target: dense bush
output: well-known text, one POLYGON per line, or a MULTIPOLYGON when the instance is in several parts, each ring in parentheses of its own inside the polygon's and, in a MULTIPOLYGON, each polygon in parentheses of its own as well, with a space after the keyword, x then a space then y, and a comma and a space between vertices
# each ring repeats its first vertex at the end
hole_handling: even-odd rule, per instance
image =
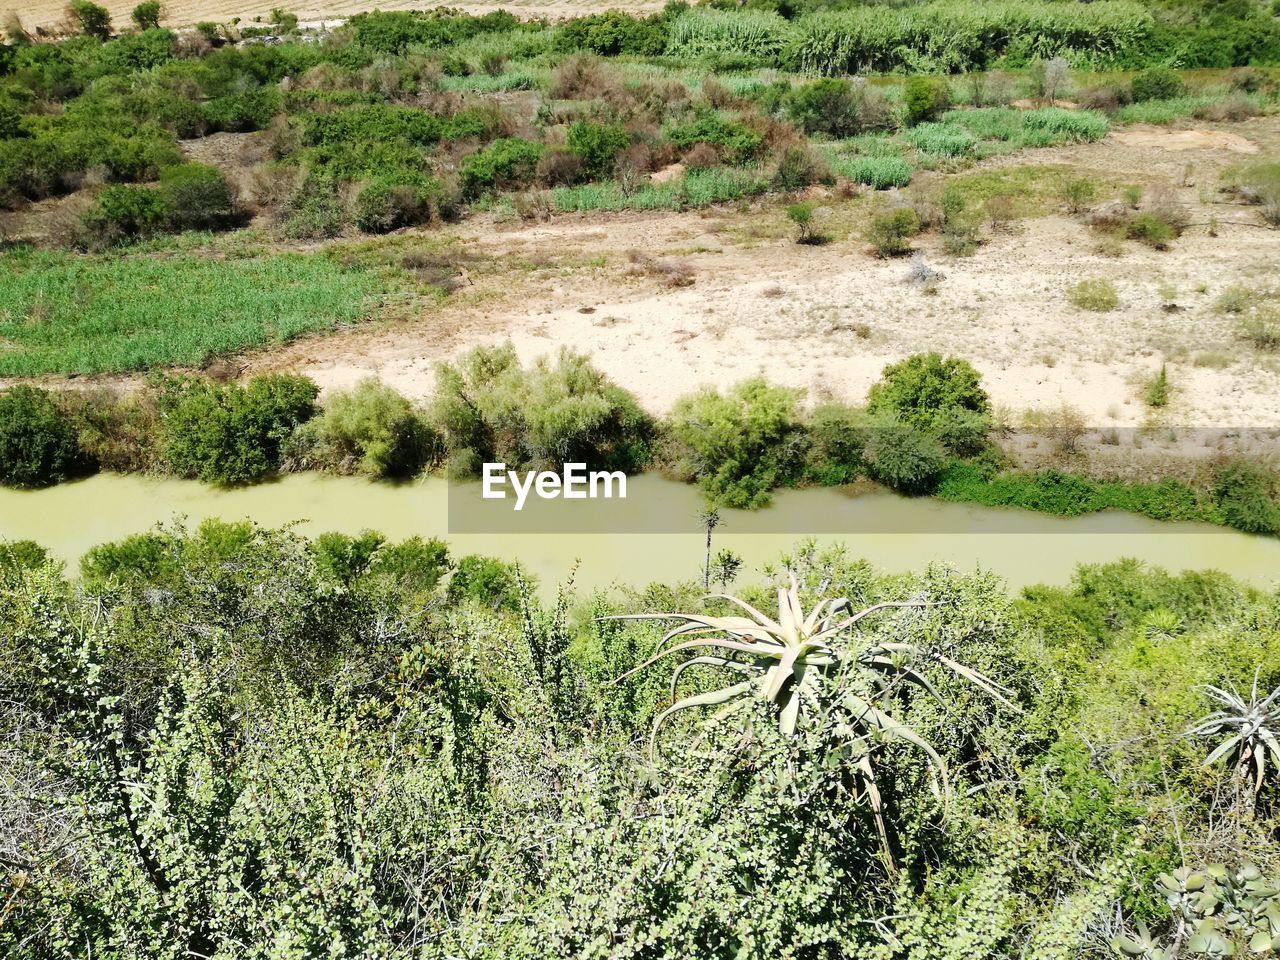
POLYGON ((476 476, 484 462, 506 462, 510 468, 558 469, 567 462, 582 462, 590 468, 630 471, 640 469, 649 458, 652 425, 631 395, 610 382, 582 355, 564 350, 553 361, 543 356, 528 370, 521 367, 513 347, 477 348, 456 363, 439 366, 437 392, 432 405, 431 419, 445 434, 455 474, 476 476))
POLYGON ((108 9, 87 0, 71 0, 67 10, 85 35, 102 40, 108 39, 111 34, 111 18, 108 9))
POLYGON ((560 28, 556 44, 564 51, 582 51, 604 56, 615 56, 625 54, 648 56, 661 54, 666 44, 666 26, 662 17, 641 19, 613 10, 571 19, 560 28))
POLYGON ((806 440, 797 407, 800 392, 788 388, 773 386, 758 378, 741 382, 724 394, 709 388, 681 398, 673 409, 668 426, 674 443, 673 457, 676 471, 696 481, 711 501, 733 507, 757 508, 769 502, 773 488, 794 483, 803 469, 806 440))
POLYGON ((824 78, 796 88, 787 98, 787 111, 792 120, 808 133, 822 133, 835 137, 848 137, 864 132, 891 129, 895 123, 893 112, 880 92, 864 83, 856 84, 844 79, 824 78))
POLYGON ((1160 67, 1155 67, 1143 71, 1134 76, 1131 82, 1132 100, 1139 102, 1155 100, 1168 100, 1183 96, 1186 88, 1180 76, 1173 70, 1160 67))
POLYGON ((133 8, 131 17, 137 27, 142 31, 159 27, 159 23, 163 10, 160 0, 144 0, 133 8))
POLYGON ((264 375, 251 379, 244 387, 201 380, 174 381, 162 397, 163 462, 174 474, 220 485, 234 485, 260 480, 280 467, 282 449, 297 427, 315 414, 316 385, 307 378, 291 375, 264 375))
POLYGON ((872 478, 896 491, 907 494, 922 494, 930 491, 946 465, 945 451, 939 441, 928 433, 905 421, 889 418, 876 424, 870 435, 863 454, 868 472, 872 478))
POLYGON ((873 421, 863 410, 834 403, 823 403, 814 408, 807 425, 809 443, 806 477, 819 485, 836 485, 852 483, 860 478, 866 471, 864 452, 871 436, 873 421))
POLYGON ((469 199, 477 199, 487 191, 516 189, 532 183, 536 174, 537 164, 544 149, 542 145, 533 141, 517 138, 500 138, 485 148, 468 156, 463 162, 460 172, 464 196, 469 199))
POLYGON ((130 239, 149 236, 164 230, 169 222, 170 209, 164 197, 153 188, 131 185, 113 185, 105 188, 96 196, 92 204, 81 217, 81 244, 95 250, 130 239))
POLYGON ((1235 461, 1224 467, 1216 478, 1215 493, 1225 521, 1228 525, 1250 533, 1280 535, 1280 490, 1274 473, 1256 464, 1246 461, 1235 461))
POLYGON ((355 199, 355 222, 358 228, 367 233, 384 233, 401 228, 431 222, 439 200, 439 187, 434 181, 424 177, 396 177, 392 176, 372 181, 361 188, 355 199))
POLYGON ((569 151, 580 159, 582 171, 588 179, 606 179, 613 174, 617 155, 630 144, 630 136, 625 127, 619 124, 602 124, 585 121, 578 121, 571 125, 567 133, 566 144, 569 151))
POLYGON ((877 254, 882 257, 896 256, 908 252, 911 248, 910 239, 920 232, 921 226, 918 216, 912 208, 902 207, 876 216, 872 219, 867 236, 877 254))
POLYGON ((950 105, 950 90, 946 79, 924 76, 911 76, 907 82, 904 89, 905 122, 911 127, 923 122, 935 120, 945 112, 950 105))
POLYGON ((325 401, 322 414, 311 420, 304 431, 307 436, 298 440, 313 447, 303 455, 342 473, 359 473, 376 478, 401 478, 413 476, 440 457, 440 440, 421 414, 407 399, 374 378, 366 378, 351 391, 335 393, 325 401))
POLYGON ((0 483, 21 488, 44 486, 62 481, 73 475, 82 466, 75 427, 49 392, 34 387, 19 385, 0 393, 0 483))
POLYGON ((700 144, 707 144, 716 148, 725 162, 733 164, 742 163, 756 157, 764 146, 764 139, 761 134, 741 122, 725 119, 714 113, 704 113, 695 119, 666 128, 664 132, 665 138, 680 149, 688 149, 700 144))
POLYGON ((195 163, 187 163, 166 168, 161 172, 159 191, 166 213, 168 226, 174 230, 197 229, 217 229, 229 225, 236 216, 235 204, 231 189, 224 173, 216 167, 195 163))
POLYGON ((880 380, 869 390, 867 408, 869 413, 888 415, 925 430, 931 430, 940 416, 957 409, 985 415, 990 409, 989 397, 981 385, 981 377, 967 360, 930 353, 913 355, 897 363, 886 366, 880 380))

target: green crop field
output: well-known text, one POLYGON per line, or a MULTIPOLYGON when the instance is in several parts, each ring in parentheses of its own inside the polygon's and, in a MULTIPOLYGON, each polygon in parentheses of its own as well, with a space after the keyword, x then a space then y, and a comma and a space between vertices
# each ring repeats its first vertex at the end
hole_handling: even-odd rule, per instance
POLYGON ((382 279, 372 270, 342 267, 327 257, 277 253, 237 259, 149 255, 84 257, 56 252, 21 252, 4 255, 0 267, 6 278, 0 286, 0 376, 31 376, 56 373, 107 373, 170 366, 198 366, 217 355, 269 344, 357 320, 368 313, 382 290, 382 279))

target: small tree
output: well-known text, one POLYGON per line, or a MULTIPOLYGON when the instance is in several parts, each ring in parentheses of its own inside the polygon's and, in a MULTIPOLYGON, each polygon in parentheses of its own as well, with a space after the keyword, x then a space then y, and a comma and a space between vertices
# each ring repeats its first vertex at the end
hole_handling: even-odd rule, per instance
POLYGON ((144 0, 133 9, 131 16, 134 22, 140 30, 158 28, 160 19, 165 13, 159 0, 144 0))
POLYGON ((88 0, 72 0, 68 8, 68 15, 78 23, 84 35, 104 40, 108 39, 112 33, 110 13, 107 9, 88 0))
POLYGON ((917 75, 909 78, 904 91, 905 119, 909 126, 937 119, 949 106, 951 101, 949 85, 944 78, 917 75))
POLYGON ((30 386, 20 385, 0 394, 0 484, 23 488, 44 486, 62 481, 73 474, 81 459, 75 429, 70 420, 59 407, 49 392, 30 386))

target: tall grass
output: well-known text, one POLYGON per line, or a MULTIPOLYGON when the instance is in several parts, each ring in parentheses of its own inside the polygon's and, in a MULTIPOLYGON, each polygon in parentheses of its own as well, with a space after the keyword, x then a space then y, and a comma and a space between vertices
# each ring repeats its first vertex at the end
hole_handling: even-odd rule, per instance
POLYGON ((909 162, 900 156, 890 155, 847 155, 831 152, 828 156, 828 163, 835 174, 877 189, 906 186, 910 181, 912 176, 912 168, 909 162))
POLYGON ((0 286, 0 376, 117 372, 163 366, 199 366, 215 356, 272 343, 355 320, 367 313, 384 286, 373 270, 343 267, 318 255, 278 254, 216 260, 186 253, 180 256, 120 255, 105 257, 49 252, 18 251, 0 256, 0 272, 7 278, 0 286))
POLYGON ((802 72, 837 75, 904 70, 911 72, 952 72, 983 67, 1005 56, 1013 64, 1065 54, 1078 63, 1104 64, 1122 61, 1141 45, 1155 26, 1151 14, 1138 3, 1114 0, 1085 4, 1009 0, 978 4, 952 0, 902 8, 876 6, 805 16, 798 24, 799 36, 791 57, 802 72))
POLYGON ((444 76, 439 79, 440 88, 447 91, 489 93, 509 91, 534 90, 540 86, 538 78, 532 71, 519 70, 495 76, 484 74, 474 74, 466 76, 444 76))
POLYGON ((672 22, 669 33, 667 53, 679 57, 697 57, 712 54, 750 57, 765 63, 777 63, 783 52, 794 41, 794 27, 776 13, 750 10, 722 11, 698 7, 685 13, 672 22))
POLYGON ((919 152, 945 157, 967 157, 973 154, 977 139, 967 131, 957 125, 938 123, 924 123, 910 130, 905 136, 908 143, 919 152))
POLYGON ((733 201, 764 192, 768 185, 760 171, 753 168, 722 167, 692 171, 679 181, 645 185, 629 193, 613 182, 557 188, 551 192, 552 207, 559 212, 576 212, 667 209, 676 210, 688 207, 703 207, 733 201))
POLYGON ((1104 115, 1095 111, 1073 110, 1051 107, 1025 111, 1002 107, 948 111, 938 124, 923 125, 916 130, 941 127, 962 129, 981 142, 1001 144, 1009 149, 1020 149, 1028 147, 1045 147, 1066 142, 1095 141, 1105 136, 1109 128, 1108 120, 1104 115))

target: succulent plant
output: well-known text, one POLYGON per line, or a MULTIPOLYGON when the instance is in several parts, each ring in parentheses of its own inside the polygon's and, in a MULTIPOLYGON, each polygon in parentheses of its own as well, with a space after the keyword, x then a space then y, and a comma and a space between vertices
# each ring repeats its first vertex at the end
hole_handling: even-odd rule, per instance
POLYGON ((1268 775, 1268 756, 1273 764, 1271 773, 1280 768, 1280 686, 1263 698, 1259 693, 1256 673, 1248 700, 1238 690, 1209 686, 1203 688, 1208 698, 1222 707, 1201 720, 1190 732, 1194 736, 1229 735, 1206 757, 1205 765, 1211 765, 1221 759, 1230 757, 1238 773, 1247 781, 1252 781, 1255 794, 1261 790, 1268 775))

